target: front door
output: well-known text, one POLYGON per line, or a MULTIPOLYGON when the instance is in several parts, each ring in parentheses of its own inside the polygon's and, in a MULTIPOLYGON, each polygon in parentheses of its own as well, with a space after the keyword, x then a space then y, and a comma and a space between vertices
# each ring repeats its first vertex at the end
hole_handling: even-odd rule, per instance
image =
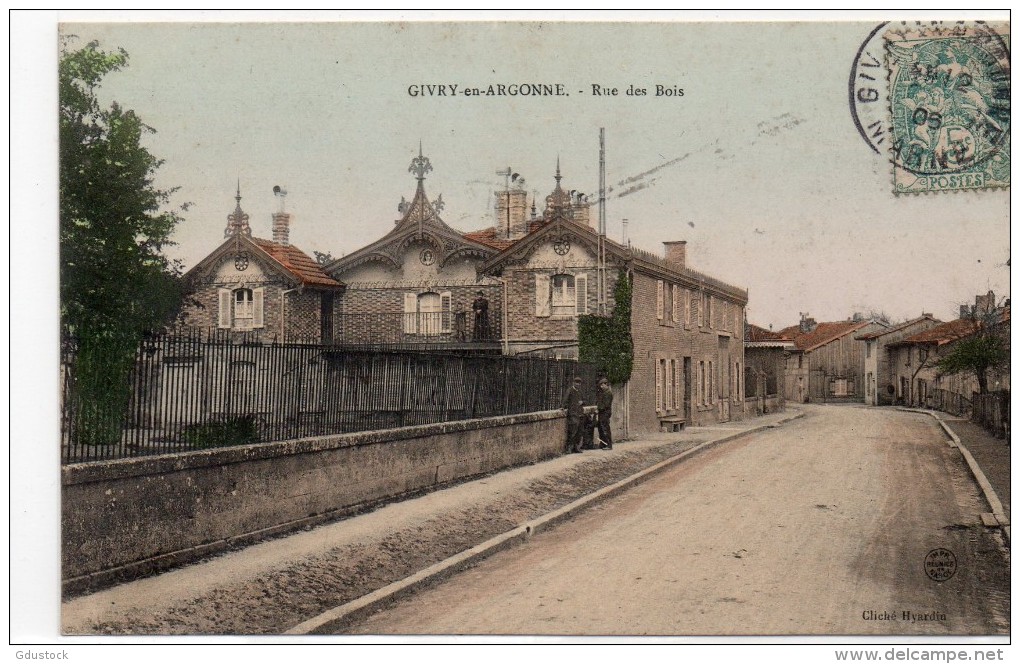
POLYGON ((730 355, 729 346, 730 338, 721 336, 719 339, 719 352, 717 368, 718 375, 716 382, 718 392, 719 412, 718 416, 720 422, 726 422, 730 420, 730 404, 732 376, 732 368, 730 364, 730 355))

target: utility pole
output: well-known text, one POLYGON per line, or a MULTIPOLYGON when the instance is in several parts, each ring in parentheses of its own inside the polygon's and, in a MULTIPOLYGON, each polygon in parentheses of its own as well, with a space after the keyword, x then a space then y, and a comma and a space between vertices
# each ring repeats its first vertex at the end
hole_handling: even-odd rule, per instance
POLYGON ((599 216, 598 239, 598 262, 597 279, 598 311, 599 315, 606 315, 607 311, 606 274, 606 250, 605 243, 607 222, 606 221, 606 197, 605 174, 605 147, 604 128, 600 128, 599 179, 599 216))

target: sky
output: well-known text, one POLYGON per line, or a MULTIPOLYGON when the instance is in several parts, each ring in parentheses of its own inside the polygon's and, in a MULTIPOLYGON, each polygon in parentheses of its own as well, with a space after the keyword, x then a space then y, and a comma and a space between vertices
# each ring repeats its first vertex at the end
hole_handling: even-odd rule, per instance
POLYGON ((499 171, 510 166, 542 200, 553 187, 556 162, 560 160, 564 186, 598 198, 599 128, 606 129, 607 234, 621 240, 624 220, 633 245, 661 254, 663 241, 687 240, 689 265, 750 291, 749 320, 778 329, 796 322, 803 311, 820 320, 841 320, 858 311, 881 311, 902 320, 927 312, 949 319, 980 291, 1008 295, 1008 191, 987 191, 895 197, 888 154, 877 154, 861 137, 851 115, 847 83, 857 51, 879 21, 845 23, 359 23, 64 23, 62 33, 129 52, 129 67, 106 78, 100 97, 133 109, 155 130, 145 144, 164 161, 157 184, 179 188, 174 201, 191 204, 168 252, 190 267, 220 243, 238 183, 255 234, 269 238, 276 184, 287 190, 287 210, 293 214, 291 242, 308 252, 348 253, 382 236, 396 219, 400 197, 412 198, 415 182, 407 167, 421 145, 433 168, 425 183, 431 198, 443 194, 445 222, 464 232, 493 225, 494 192, 504 183, 499 171), (409 87, 441 84, 485 88, 503 83, 561 83, 567 96, 411 96, 409 87), (656 86, 683 90, 683 96, 655 96, 656 86), (618 89, 618 96, 593 96, 593 86, 618 89), (631 85, 649 91, 644 97, 625 94, 631 85))

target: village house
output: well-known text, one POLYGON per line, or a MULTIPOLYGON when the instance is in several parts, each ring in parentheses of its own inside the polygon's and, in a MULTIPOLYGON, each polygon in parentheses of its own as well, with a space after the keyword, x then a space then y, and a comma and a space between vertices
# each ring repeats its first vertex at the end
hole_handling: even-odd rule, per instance
POLYGON ((889 405, 893 403, 896 379, 891 367, 888 346, 914 334, 933 327, 940 323, 930 314, 924 313, 919 317, 889 328, 857 336, 857 341, 863 341, 865 345, 865 378, 864 397, 866 405, 889 405))
MULTIPOLYGON (((930 407, 960 413, 967 411, 975 394, 980 391, 975 375, 968 373, 942 375, 937 366, 939 361, 951 352, 957 342, 979 333, 1001 334, 1008 348, 1010 325, 1010 308, 996 306, 994 293, 976 296, 974 306, 961 305, 960 317, 906 337, 888 345, 892 388, 891 396, 895 404, 930 407)), ((1010 385, 1008 371, 989 370, 987 378, 989 392, 1008 390, 1010 385)))
POLYGON ((283 196, 279 193, 280 209, 272 215, 272 241, 253 236, 248 215, 241 208, 241 195, 238 187, 235 210, 229 214, 223 242, 207 256, 188 271, 182 278, 191 296, 181 315, 185 326, 214 330, 219 337, 285 343, 331 343, 337 318, 342 309, 343 284, 325 273, 316 261, 289 242, 290 214, 283 210, 283 196))
POLYGON ((498 280, 479 274, 479 264, 497 254, 498 248, 477 241, 447 225, 440 216, 443 207, 442 196, 430 202, 425 190, 426 174, 432 170, 431 161, 420 152, 409 167, 418 182, 411 202, 402 199, 398 209, 400 216, 390 230, 378 240, 324 266, 325 271, 334 279, 345 283, 344 310, 337 331, 337 341, 345 346, 374 345, 417 348, 440 347, 462 350, 498 350, 502 335, 502 288, 498 280))
POLYGON ((787 360, 784 397, 797 403, 839 401, 864 401, 864 342, 856 339, 857 335, 872 333, 888 327, 883 323, 868 319, 818 323, 806 314, 802 312, 800 324, 780 330, 781 335, 794 339, 796 349, 787 360))
POLYGON ((744 336, 745 372, 745 403, 748 410, 754 408, 754 415, 783 409, 785 403, 784 394, 785 371, 788 357, 797 349, 793 339, 755 325, 746 323, 744 336))

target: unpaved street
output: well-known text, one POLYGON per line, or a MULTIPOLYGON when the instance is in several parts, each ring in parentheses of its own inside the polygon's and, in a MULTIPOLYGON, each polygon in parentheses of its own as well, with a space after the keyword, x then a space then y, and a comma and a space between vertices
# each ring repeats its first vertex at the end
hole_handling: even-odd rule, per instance
POLYGON ((351 632, 389 634, 612 634, 653 635, 778 634, 1009 634, 1008 554, 997 532, 982 527, 979 514, 989 511, 959 452, 949 447, 938 425, 927 416, 882 409, 831 406, 810 409, 808 417, 779 428, 720 445, 532 540, 524 546, 500 554, 430 590, 424 591, 352 627, 351 632), (955 576, 938 583, 925 574, 926 553, 939 548, 951 550, 957 561, 955 576))

